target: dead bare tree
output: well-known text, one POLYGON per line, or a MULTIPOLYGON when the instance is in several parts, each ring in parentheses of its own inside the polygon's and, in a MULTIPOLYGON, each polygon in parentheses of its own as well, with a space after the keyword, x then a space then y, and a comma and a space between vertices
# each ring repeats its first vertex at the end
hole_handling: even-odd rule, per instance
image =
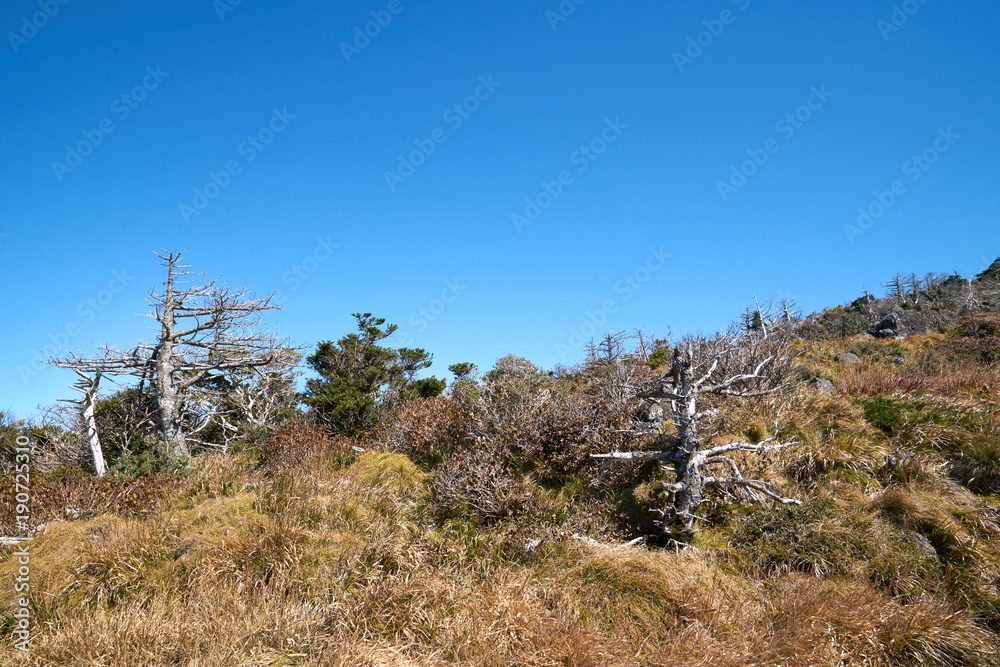
POLYGON ((906 278, 903 274, 897 273, 881 286, 885 289, 885 298, 898 302, 905 302, 907 293, 906 278))
POLYGON ((781 322, 785 325, 789 325, 801 319, 801 312, 795 300, 791 298, 784 297, 780 299, 777 307, 779 312, 781 322))
MULTIPOLYGON (((185 426, 186 401, 193 387, 212 378, 214 372, 223 374, 266 365, 273 362, 279 350, 286 349, 272 332, 259 330, 262 311, 280 309, 271 303, 274 294, 254 298, 246 289, 231 290, 188 270, 190 265, 180 264, 183 252, 155 253, 162 261, 167 273, 163 291, 150 290, 148 301, 153 310, 145 316, 157 321, 158 335, 156 345, 140 344, 129 353, 107 346, 100 346, 101 357, 85 357, 70 355, 49 361, 54 365, 84 373, 101 373, 107 375, 130 375, 153 382, 161 435, 166 448, 164 454, 183 461, 190 457, 185 426)), ((202 424, 212 415, 203 415, 202 424)))
POLYGON ((690 536, 706 487, 715 486, 741 491, 741 495, 758 502, 768 499, 784 504, 801 504, 798 500, 784 497, 763 480, 744 478, 736 462, 728 454, 735 452, 765 453, 796 444, 792 441, 780 442, 777 422, 773 436, 756 443, 741 441, 704 447, 706 424, 719 413, 717 409, 699 410, 699 404, 710 397, 752 397, 776 394, 789 386, 793 375, 790 327, 784 326, 769 307, 760 307, 761 327, 748 329, 741 323, 711 337, 691 336, 681 340, 674 348, 669 371, 652 381, 632 388, 635 398, 669 401, 676 433, 652 435, 659 448, 651 451, 615 452, 591 455, 599 459, 619 461, 657 461, 675 476, 675 482, 660 482, 663 488, 673 493, 673 505, 663 512, 665 523, 680 528, 680 535, 690 536))
POLYGON ((95 402, 101 375, 99 371, 92 377, 83 372, 75 369, 80 378, 71 388, 84 394, 80 399, 58 399, 65 402, 79 403, 82 419, 86 432, 96 474, 100 477, 105 475, 107 469, 100 443, 95 416, 95 402))
POLYGON ((976 285, 971 279, 962 281, 956 302, 959 307, 963 307, 969 310, 979 310, 982 306, 981 294, 976 285))
POLYGON ((1000 305, 1000 279, 992 277, 984 277, 971 280, 970 284, 975 294, 976 302, 979 307, 995 309, 1000 305))
POLYGON ((603 396, 611 405, 622 406, 632 398, 631 388, 649 374, 647 365, 651 344, 648 335, 638 329, 630 333, 623 330, 606 333, 597 344, 593 341, 586 346, 587 352, 585 363, 590 371, 602 379, 601 386, 603 396))

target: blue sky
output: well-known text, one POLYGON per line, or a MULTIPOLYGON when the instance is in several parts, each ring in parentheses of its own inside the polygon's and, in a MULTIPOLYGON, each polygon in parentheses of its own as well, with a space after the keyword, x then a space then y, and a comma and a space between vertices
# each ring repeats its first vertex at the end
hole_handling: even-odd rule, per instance
POLYGON ((261 294, 280 290, 285 309, 270 318, 283 334, 306 346, 350 332, 352 312, 369 311, 398 324, 407 344, 432 351, 439 376, 452 362, 473 361, 485 370, 502 354, 517 353, 544 367, 579 360, 576 335, 639 327, 655 333, 715 330, 753 300, 793 296, 807 312, 849 300, 898 271, 974 273, 999 254, 1000 4, 951 0, 799 3, 729 0, 706 2, 506 2, 195 0, 131 3, 94 0, 8 0, 0 10, 0 140, 0 279, 4 296, 0 408, 23 416, 68 394, 73 374, 32 362, 57 347, 89 353, 97 342, 129 347, 154 337, 144 317, 146 291, 164 279, 152 251, 185 249, 193 267, 261 294))

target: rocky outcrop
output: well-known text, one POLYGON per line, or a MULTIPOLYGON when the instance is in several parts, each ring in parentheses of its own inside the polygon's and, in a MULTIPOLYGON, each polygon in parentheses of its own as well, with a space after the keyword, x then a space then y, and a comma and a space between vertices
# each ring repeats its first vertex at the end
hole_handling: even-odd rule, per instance
POLYGON ((876 338, 898 338, 923 333, 933 328, 934 324, 931 317, 922 310, 908 309, 895 305, 889 310, 883 313, 872 326, 865 332, 876 338))

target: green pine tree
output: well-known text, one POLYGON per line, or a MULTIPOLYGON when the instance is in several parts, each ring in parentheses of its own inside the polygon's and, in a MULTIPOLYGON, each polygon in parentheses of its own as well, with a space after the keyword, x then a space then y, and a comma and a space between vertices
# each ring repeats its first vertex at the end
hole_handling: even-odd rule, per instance
POLYGON ((416 379, 415 374, 431 365, 433 356, 422 349, 393 348, 379 344, 398 329, 394 324, 385 325, 385 319, 375 317, 370 313, 354 313, 359 331, 348 335, 335 342, 323 341, 306 361, 320 377, 308 380, 304 400, 333 431, 354 434, 371 428, 383 414, 401 400, 438 396, 444 389, 446 382, 435 377, 416 379))

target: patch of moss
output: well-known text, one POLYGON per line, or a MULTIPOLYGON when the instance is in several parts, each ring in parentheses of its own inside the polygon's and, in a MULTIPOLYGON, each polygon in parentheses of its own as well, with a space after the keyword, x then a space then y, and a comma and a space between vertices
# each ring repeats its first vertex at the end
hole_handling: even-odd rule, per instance
POLYGON ((883 396, 876 396, 862 399, 858 402, 863 408, 865 417, 871 424, 888 435, 895 435, 901 430, 905 419, 905 403, 899 400, 883 396))

